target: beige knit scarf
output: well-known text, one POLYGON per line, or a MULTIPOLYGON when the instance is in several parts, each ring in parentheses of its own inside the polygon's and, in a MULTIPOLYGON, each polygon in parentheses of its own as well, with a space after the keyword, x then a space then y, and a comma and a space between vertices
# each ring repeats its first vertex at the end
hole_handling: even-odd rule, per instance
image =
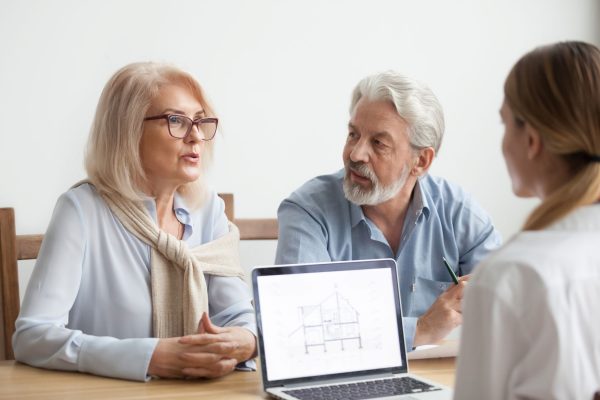
MULTIPOLYGON (((232 277, 243 277, 244 273, 240 266, 239 249, 239 230, 230 221, 228 234, 210 242, 190 249, 185 242, 159 229, 158 225, 151 217, 142 203, 131 201, 116 195, 109 195, 102 193, 102 197, 112 212, 129 232, 151 247, 151 288, 154 336, 160 338, 175 337, 196 333, 199 321, 203 312, 208 312, 208 297, 207 286, 204 274, 232 277)), ((74 186, 78 186, 89 181, 81 181, 74 186)))

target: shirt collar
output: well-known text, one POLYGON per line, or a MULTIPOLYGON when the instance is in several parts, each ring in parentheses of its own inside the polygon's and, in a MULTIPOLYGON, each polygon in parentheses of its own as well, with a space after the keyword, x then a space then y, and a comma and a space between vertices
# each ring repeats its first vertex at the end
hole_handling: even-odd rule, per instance
POLYGON ((418 177, 415 187, 414 186, 412 198, 409 207, 409 211, 417 215, 423 214, 425 219, 429 219, 430 211, 429 203, 427 197, 427 193, 424 193, 424 188, 421 182, 422 177, 418 177))
POLYGON ((366 222, 366 218, 363 211, 361 207, 352 202, 349 201, 350 207, 350 213, 351 225, 353 229, 356 225, 357 225, 362 221, 366 222))
POLYGON ((367 227, 371 239, 387 243, 383 235, 376 225, 365 216, 363 211, 361 207, 351 202, 350 203, 350 211, 351 225, 352 229, 356 228, 361 222, 367 227))
POLYGON ((184 229, 183 240, 187 240, 193 233, 193 225, 190 211, 186 204, 184 200, 177 191, 174 196, 174 202, 173 207, 177 218, 181 223, 185 225, 184 229))
POLYGON ((189 208, 186 205, 184 200, 178 192, 175 192, 174 197, 174 201, 173 208, 176 213, 179 211, 180 212, 184 213, 189 216, 190 214, 189 208))
MULTIPOLYGON (((176 217, 181 223, 185 225, 184 230, 183 240, 185 240, 192 235, 193 231, 193 225, 190 211, 186 204, 184 200, 178 192, 175 192, 174 196, 173 207, 176 217)), ((151 197, 146 197, 143 202, 150 215, 155 222, 157 222, 157 216, 155 199, 151 197)))

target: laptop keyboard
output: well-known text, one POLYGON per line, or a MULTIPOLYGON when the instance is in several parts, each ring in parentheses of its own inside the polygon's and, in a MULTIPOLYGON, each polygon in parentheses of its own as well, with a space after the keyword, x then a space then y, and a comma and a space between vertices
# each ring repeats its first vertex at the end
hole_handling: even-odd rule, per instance
POLYGON ((410 377, 398 377, 389 379, 351 383, 302 389, 286 390, 283 392, 302 400, 331 400, 338 399, 351 400, 370 399, 389 396, 415 393, 439 390, 441 389, 410 377))

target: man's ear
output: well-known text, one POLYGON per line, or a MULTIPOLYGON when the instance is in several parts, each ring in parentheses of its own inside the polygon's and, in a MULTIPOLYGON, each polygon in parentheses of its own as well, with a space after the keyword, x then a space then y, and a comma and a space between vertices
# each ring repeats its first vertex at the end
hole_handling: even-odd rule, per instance
POLYGON ((527 156, 529 160, 533 160, 541 154, 544 148, 543 142, 541 137, 537 130, 530 125, 529 123, 525 123, 525 132, 527 139, 527 156))
POLYGON ((425 147, 427 148, 419 149, 411 170, 411 174, 418 177, 423 175, 427 172, 431 165, 435 156, 435 150, 431 147, 425 147))

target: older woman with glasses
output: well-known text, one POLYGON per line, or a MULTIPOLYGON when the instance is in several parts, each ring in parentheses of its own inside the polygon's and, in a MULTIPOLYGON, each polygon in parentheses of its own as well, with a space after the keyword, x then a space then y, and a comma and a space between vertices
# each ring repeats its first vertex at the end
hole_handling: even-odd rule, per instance
POLYGON ((200 86, 192 76, 174 67, 153 63, 135 63, 122 68, 107 83, 101 95, 89 139, 85 163, 89 180, 78 183, 59 198, 27 289, 13 339, 16 359, 27 364, 52 369, 71 370, 132 380, 146 380, 150 377, 219 377, 252 358, 256 350, 254 316, 250 297, 239 262, 239 231, 225 218, 223 201, 201 181, 210 157, 218 122, 200 86))

